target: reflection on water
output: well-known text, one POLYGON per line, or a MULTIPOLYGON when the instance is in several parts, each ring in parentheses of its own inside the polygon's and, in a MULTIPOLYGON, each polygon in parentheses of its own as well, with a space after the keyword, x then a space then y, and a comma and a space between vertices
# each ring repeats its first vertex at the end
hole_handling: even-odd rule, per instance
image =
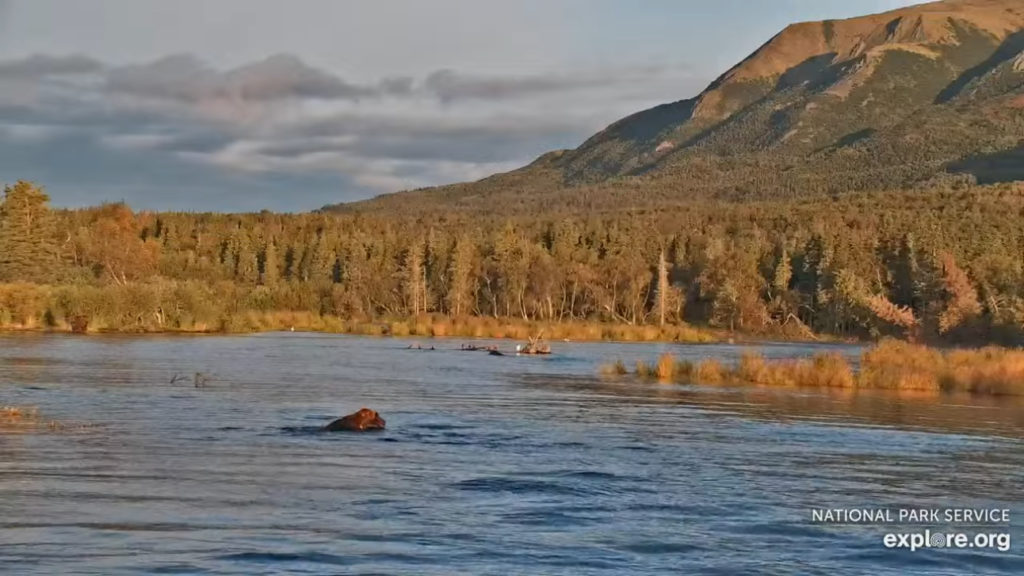
MULTIPOLYGON (((876 574, 1017 574, 1024 568, 1019 551, 895 551, 882 547, 883 527, 810 525, 810 508, 985 506, 1014 509, 1013 521, 1021 517, 1024 415, 1020 401, 882 393, 676 386, 597 377, 597 366, 615 357, 653 359, 668 349, 682 357, 739 357, 736 346, 561 344, 552 358, 498 357, 456 350, 462 341, 437 341, 438 351, 406 350, 402 341, 288 333, 240 337, 144 337, 0 336, 0 404, 35 405, 53 418, 100 424, 80 434, 0 435, 0 572, 15 574, 263 573, 456 574, 724 574, 769 573, 876 574), (381 411, 390 428, 378 435, 321 434, 317 427, 363 405, 381 411), (170 380, 174 373, 211 375, 206 389, 170 380)), ((814 347, 765 345, 760 350, 770 357, 807 355, 814 347)))
POLYGON ((612 403, 628 401, 639 404, 671 404, 702 409, 717 413, 741 415, 747 418, 781 422, 798 421, 845 426, 861 425, 890 427, 902 429, 1018 437, 1024 433, 1024 398, 937 394, 929 391, 904 390, 894 391, 845 388, 827 389, 810 388, 794 389, 765 386, 684 386, 673 384, 639 385, 634 377, 605 377, 597 380, 593 377, 526 375, 520 379, 524 386, 560 389, 572 394, 592 394, 612 403))

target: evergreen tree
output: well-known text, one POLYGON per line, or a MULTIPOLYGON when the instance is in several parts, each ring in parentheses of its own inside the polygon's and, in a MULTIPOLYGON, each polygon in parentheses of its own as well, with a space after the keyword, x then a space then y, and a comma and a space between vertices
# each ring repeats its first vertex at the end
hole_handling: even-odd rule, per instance
POLYGON ((281 265, 274 239, 267 240, 263 253, 261 272, 261 281, 263 285, 272 286, 279 281, 281 265))
POLYGON ((58 253, 55 238, 55 223, 48 206, 49 198, 42 189, 27 181, 18 181, 15 185, 5 187, 5 195, 0 207, 0 280, 8 282, 20 281, 42 283, 52 280, 55 276, 58 253))
POLYGON ((425 277, 425 244, 417 238, 406 251, 403 260, 403 266, 401 274, 402 280, 402 288, 406 304, 407 311, 414 316, 424 311, 425 277))
POLYGON ((251 240, 248 236, 244 236, 239 239, 238 251, 236 257, 237 262, 236 275, 236 281, 241 284, 249 286, 257 284, 259 280, 259 264, 258 257, 251 240))
POLYGON ((296 263, 297 277, 303 282, 309 282, 313 277, 313 255, 314 253, 313 246, 305 245, 297 249, 295 253, 299 256, 296 263))
POLYGON ((474 271, 474 260, 475 246, 467 237, 460 237, 455 244, 449 266, 448 275, 449 279, 448 283, 450 287, 446 296, 446 302, 449 313, 458 316, 472 312, 475 307, 475 301, 476 297, 474 271))
POLYGON ((335 276, 337 269, 337 255, 334 248, 332 239, 326 234, 321 234, 316 241, 313 247, 310 255, 308 264, 309 270, 307 280, 322 284, 328 284, 333 283, 337 280, 335 276))
POLYGON ((896 254, 895 269, 893 275, 893 303, 899 306, 909 307, 914 310, 920 309, 917 297, 918 291, 918 277, 920 270, 914 236, 910 233, 905 233, 901 240, 896 254))
POLYGON ((230 279, 236 279, 238 274, 239 263, 239 256, 242 244, 240 236, 241 232, 235 231, 223 245, 221 258, 221 262, 223 267, 225 276, 230 279))

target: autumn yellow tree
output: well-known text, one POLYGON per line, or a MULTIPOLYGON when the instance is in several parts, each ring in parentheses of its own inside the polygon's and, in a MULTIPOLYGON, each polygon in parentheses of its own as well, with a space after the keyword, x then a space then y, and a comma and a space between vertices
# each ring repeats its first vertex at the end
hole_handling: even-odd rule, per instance
POLYGON ((946 298, 946 305, 939 317, 939 328, 940 334, 946 334, 961 325, 977 317, 983 311, 977 293, 966 273, 958 267, 953 256, 945 252, 941 256, 943 288, 946 298))
POLYGON ((130 208, 125 203, 107 203, 99 209, 90 225, 92 232, 90 241, 86 246, 86 259, 102 269, 104 276, 112 282, 119 285, 125 285, 133 281, 152 275, 159 260, 160 246, 155 240, 142 240, 141 226, 130 208))

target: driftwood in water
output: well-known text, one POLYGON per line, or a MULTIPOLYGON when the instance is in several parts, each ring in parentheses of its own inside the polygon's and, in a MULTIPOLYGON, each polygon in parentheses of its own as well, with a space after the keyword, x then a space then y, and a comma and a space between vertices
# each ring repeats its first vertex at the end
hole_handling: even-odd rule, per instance
POLYGON ((547 355, 552 353, 551 347, 546 342, 542 340, 543 332, 542 330, 536 337, 529 338, 529 342, 524 346, 517 346, 517 353, 529 355, 547 355))
MULTIPOLYGON (((201 372, 196 372, 191 379, 195 388, 205 387, 207 382, 209 381, 209 377, 201 372)), ((180 382, 184 382, 190 379, 186 376, 176 372, 169 383, 174 384, 180 382)))
POLYGON ((486 346, 479 347, 475 346, 465 346, 461 349, 464 351, 480 351, 487 352, 492 355, 505 355, 499 351, 499 347, 495 345, 490 345, 486 346))

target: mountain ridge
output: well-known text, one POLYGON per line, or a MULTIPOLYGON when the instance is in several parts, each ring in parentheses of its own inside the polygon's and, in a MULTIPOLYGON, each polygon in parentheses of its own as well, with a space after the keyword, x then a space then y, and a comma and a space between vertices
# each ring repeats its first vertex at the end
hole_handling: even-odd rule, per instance
MULTIPOLYGON (((736 199, 940 185, 988 178, 971 170, 985 165, 985 155, 1014 153, 1024 139, 1024 5, 1015 0, 945 0, 849 19, 798 23, 788 26, 719 77, 696 97, 663 104, 620 119, 572 150, 549 152, 521 169, 468 184, 457 184, 416 191, 442 203, 514 193, 541 197, 581 187, 612 185, 626 180, 639 187, 674 187, 679 198, 709 197, 736 199)), ((1006 170, 1006 161, 1000 163, 1003 179, 1024 179, 1024 171, 1006 170)), ((396 195, 388 195, 353 205, 360 209, 396 195)))

